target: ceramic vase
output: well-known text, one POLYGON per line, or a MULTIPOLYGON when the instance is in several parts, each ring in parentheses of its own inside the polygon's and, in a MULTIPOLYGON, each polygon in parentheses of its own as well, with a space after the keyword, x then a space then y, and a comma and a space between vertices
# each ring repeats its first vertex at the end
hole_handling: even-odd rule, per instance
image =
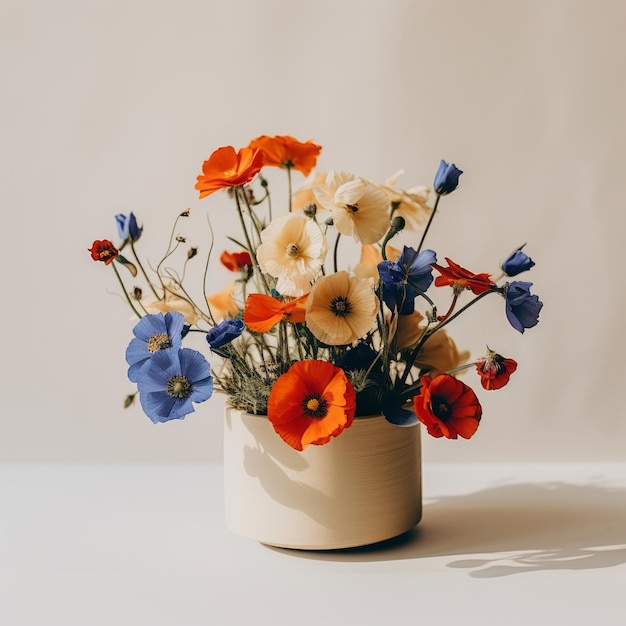
POLYGON ((405 533, 419 523, 422 508, 420 426, 398 427, 387 422, 382 415, 356 418, 351 426, 323 446, 310 445, 302 452, 292 449, 276 433, 266 416, 257 416, 226 407, 224 430, 224 479, 226 524, 233 532, 271 546, 308 550, 324 550, 348 548, 377 543, 405 533))

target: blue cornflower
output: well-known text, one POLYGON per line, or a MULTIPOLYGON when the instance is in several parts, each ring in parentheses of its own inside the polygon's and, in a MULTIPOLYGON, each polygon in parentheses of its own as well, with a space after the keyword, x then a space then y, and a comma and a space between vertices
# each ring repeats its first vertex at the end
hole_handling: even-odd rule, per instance
POLYGON ((434 191, 439 195, 445 195, 450 193, 456 189, 458 185, 458 179, 463 172, 453 164, 448 164, 445 160, 441 160, 439 167, 434 179, 434 191))
POLYGON ((530 269, 535 265, 535 262, 522 251, 523 246, 521 246, 507 257, 507 258, 502 264, 502 269, 508 277, 512 277, 530 269))
POLYGON ((538 318, 543 305, 537 296, 530 293, 531 282, 515 281, 505 285, 506 311, 507 319, 513 327, 521 333, 523 333, 524 329, 533 327, 539 322, 538 318))
POLYGON ((128 215, 120 214, 115 215, 119 237, 124 241, 128 239, 134 242, 138 240, 142 232, 142 227, 138 226, 136 218, 132 211, 128 215))
POLYGON ((234 320, 228 319, 223 321, 209 330, 206 335, 206 339, 212 349, 217 349, 232 341, 241 335, 245 327, 243 321, 236 319, 234 320))
POLYGON ((155 352, 140 371, 137 383, 141 405, 147 416, 155 423, 184 418, 188 414, 194 412, 193 403, 205 402, 213 394, 213 378, 210 373, 210 365, 200 352, 187 348, 177 349, 171 348, 155 352))
POLYGON ((405 408, 405 403, 400 394, 390 391, 384 395, 381 405, 381 411, 387 421, 397 426, 402 426, 406 427, 419 423, 415 412, 409 408, 405 408))
POLYGON ((126 351, 126 360, 129 366, 127 374, 129 379, 133 382, 137 382, 139 372, 144 363, 155 353, 166 348, 180 348, 184 323, 184 316, 177 312, 167 312, 147 315, 141 318, 132 331, 135 336, 129 344, 126 351))
POLYGON ((385 302, 392 310, 397 308, 401 314, 411 314, 414 310, 414 301, 415 297, 429 288, 433 280, 431 264, 437 261, 435 252, 429 249, 418 252, 412 248, 404 246, 402 252, 397 261, 384 261, 378 264, 378 270, 383 286, 383 298, 385 302))

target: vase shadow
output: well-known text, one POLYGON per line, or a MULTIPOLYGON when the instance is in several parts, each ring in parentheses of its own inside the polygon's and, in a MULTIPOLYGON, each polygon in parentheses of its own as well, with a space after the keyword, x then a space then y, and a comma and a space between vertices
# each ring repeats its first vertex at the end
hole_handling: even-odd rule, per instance
MULTIPOLYGON (((288 456, 280 456, 281 448, 268 450, 260 447, 244 446, 244 467, 248 476, 258 479, 266 493, 275 501, 286 507, 299 510, 325 527, 332 528, 333 520, 332 514, 334 498, 310 486, 294 480, 283 471, 282 467, 289 466, 293 467, 292 459, 288 456)), ((302 470, 308 464, 302 459, 302 466, 296 469, 302 470)))
POLYGON ((442 497, 425 504, 423 519, 419 526, 399 537, 367 547, 334 551, 312 552, 280 550, 287 553, 304 558, 334 561, 382 561, 405 560, 439 557, 452 557, 446 567, 466 569, 470 576, 478 578, 498 577, 534 571, 557 570, 578 570, 612 567, 626 563, 626 489, 611 488, 598 485, 575 485, 563 483, 523 483, 494 487, 467 495, 442 497))

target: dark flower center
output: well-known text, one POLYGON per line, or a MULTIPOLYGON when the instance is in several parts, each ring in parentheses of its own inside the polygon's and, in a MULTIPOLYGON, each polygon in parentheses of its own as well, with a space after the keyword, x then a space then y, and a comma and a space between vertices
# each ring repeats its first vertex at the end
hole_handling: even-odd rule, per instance
POLYGON ((352 306, 349 300, 343 296, 336 296, 330 303, 329 307, 332 313, 339 317, 344 317, 348 316, 351 312, 352 306))
POLYGON ((359 208, 357 204, 346 204, 347 209, 354 213, 358 212, 359 208))
POLYGON ((446 398, 433 397, 431 403, 432 411, 436 417, 444 422, 451 417, 452 412, 451 407, 446 398))
POLYGON ((180 375, 175 375, 168 380, 166 388, 166 391, 169 395, 178 399, 185 399, 191 394, 192 388, 191 382, 184 376, 180 375))
POLYGON ((150 337, 147 343, 147 349, 152 353, 156 352, 160 350, 165 349, 172 347, 171 341, 166 333, 162 333, 150 337))
POLYGON ((305 415, 316 418, 324 418, 328 412, 328 404, 326 400, 317 394, 312 394, 305 397, 302 403, 302 405, 305 415))

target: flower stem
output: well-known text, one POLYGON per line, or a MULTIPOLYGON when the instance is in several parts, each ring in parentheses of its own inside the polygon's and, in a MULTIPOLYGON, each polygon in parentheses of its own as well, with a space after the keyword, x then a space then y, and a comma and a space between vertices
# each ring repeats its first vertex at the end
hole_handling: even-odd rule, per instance
POLYGON ((291 169, 292 169, 290 165, 285 166, 287 170, 288 184, 288 211, 292 213, 292 180, 291 169))
POLYGON ((333 252, 333 258, 334 272, 336 273, 338 270, 338 251, 339 243, 341 236, 341 235, 338 231, 337 234, 335 241, 333 252))
POLYGON ((413 366, 424 344, 434 333, 438 331, 451 321, 477 302, 490 293, 501 292, 501 288, 493 288, 482 293, 477 296, 451 316, 444 319, 433 328, 431 330, 425 329, 417 344, 411 353, 410 357, 406 362, 406 367, 400 380, 400 385, 404 385, 413 366))
POLYGON ((435 201, 433 208, 428 221, 421 238, 419 245, 417 249, 418 255, 424 243, 427 234, 431 225, 436 212, 438 207, 439 201, 441 196, 438 194, 435 201))
POLYGON ((148 276, 137 254, 133 240, 129 238, 131 250, 135 260, 143 275, 154 295, 158 299, 160 299, 158 294, 154 286, 148 276))
POLYGON ((133 311, 136 316, 140 319, 142 318, 142 315, 138 312, 136 308, 133 304, 127 291, 120 275, 115 264, 112 264, 112 267, 119 283, 121 287, 127 302, 133 311))
MULTIPOLYGON (((264 275, 260 268, 248 231, 246 227, 239 195, 241 189, 237 187, 235 190, 235 194, 236 204, 241 225, 251 257, 255 267, 268 295, 271 291, 264 275)), ((246 192, 242 190, 242 194, 246 192)))

